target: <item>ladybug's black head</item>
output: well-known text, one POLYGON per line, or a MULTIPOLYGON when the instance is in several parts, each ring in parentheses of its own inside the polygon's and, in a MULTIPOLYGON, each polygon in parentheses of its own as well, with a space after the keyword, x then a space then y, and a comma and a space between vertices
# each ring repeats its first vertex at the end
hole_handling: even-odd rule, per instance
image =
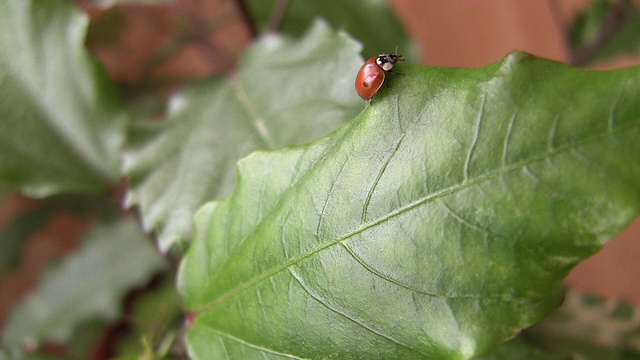
POLYGON ((404 59, 401 55, 393 54, 382 54, 377 57, 376 61, 377 65, 385 71, 390 71, 393 67, 398 61, 404 61, 404 59))

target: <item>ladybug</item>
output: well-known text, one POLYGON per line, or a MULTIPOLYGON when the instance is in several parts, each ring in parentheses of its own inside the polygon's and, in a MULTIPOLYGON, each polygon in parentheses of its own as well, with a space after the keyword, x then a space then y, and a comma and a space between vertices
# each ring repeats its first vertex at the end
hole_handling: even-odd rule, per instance
POLYGON ((385 78, 385 73, 390 71, 398 61, 404 61, 404 59, 401 55, 393 54, 380 54, 372 57, 365 62, 360 69, 355 80, 355 87, 358 94, 363 100, 367 100, 371 102, 373 98, 384 82, 385 78))

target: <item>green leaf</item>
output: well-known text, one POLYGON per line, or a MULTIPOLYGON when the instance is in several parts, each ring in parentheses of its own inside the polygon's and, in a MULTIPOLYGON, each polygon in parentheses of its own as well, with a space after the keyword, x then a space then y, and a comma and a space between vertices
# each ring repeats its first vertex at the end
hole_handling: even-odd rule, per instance
POLYGON ((0 229, 0 257, 0 277, 5 272, 12 269, 18 265, 21 258, 23 248, 26 244, 29 237, 41 228, 49 217, 52 209, 47 208, 37 209, 31 211, 27 211, 23 214, 19 215, 5 226, 0 229))
POLYGON ((607 0, 590 0, 589 5, 577 14, 568 30, 568 40, 570 41, 570 45, 575 48, 587 45, 588 44, 597 41, 598 34, 612 6, 607 0))
POLYGON ((130 147, 125 158, 125 170, 130 178, 131 187, 127 200, 128 205, 139 205, 145 228, 159 231, 159 247, 165 252, 178 240, 185 241, 190 238, 193 212, 205 202, 226 196, 235 182, 236 161, 254 150, 306 143, 334 130, 356 114, 365 105, 355 93, 353 81, 362 61, 358 54, 359 46, 343 33, 331 31, 323 22, 319 22, 299 41, 277 36, 266 36, 251 47, 243 56, 237 75, 230 79, 215 78, 189 87, 174 99, 168 119, 161 123, 146 124, 133 130, 130 147))
POLYGON ((573 59, 581 64, 590 64, 605 60, 621 54, 632 54, 640 51, 640 7, 632 1, 628 0, 613 2, 605 0, 591 0, 589 6, 578 14, 568 30, 573 59))
POLYGON ((109 7, 120 4, 147 5, 161 5, 165 4, 169 2, 169 0, 90 0, 94 6, 106 7, 104 8, 109 7))
POLYGON ((403 64, 397 67, 404 76, 389 77, 389 85, 364 112, 334 133, 308 146, 253 154, 239 163, 238 183, 228 199, 207 204, 196 215, 194 240, 180 268, 179 284, 184 303, 195 319, 186 336, 190 353, 194 359, 271 357, 398 359, 466 359, 483 354, 540 319, 562 302, 562 280, 576 263, 597 251, 603 242, 620 231, 640 212, 640 68, 606 72, 588 72, 514 51, 501 62, 479 69, 430 68, 403 64))
MULTIPOLYGON (((12 356, 6 355, 7 359, 26 360, 68 360, 70 359, 60 356, 51 355, 35 354, 22 354, 13 356, 13 353, 12 356)), ((0 353, 0 359, 5 359, 3 358, 2 357, 3 353, 0 353)))
POLYGON ((127 336, 120 339, 114 347, 115 357, 122 359, 129 357, 137 359, 137 355, 146 354, 148 359, 150 354, 157 354, 160 359, 166 355, 162 348, 168 341, 169 345, 175 337, 174 325, 182 319, 182 314, 180 306, 180 300, 176 290, 173 277, 166 277, 160 284, 141 295, 135 302, 126 318, 128 327, 127 336))
POLYGON ((636 359, 640 358, 640 319, 637 308, 633 304, 612 301, 606 302, 594 297, 574 292, 568 292, 565 302, 558 310, 538 324, 527 330, 525 334, 526 338, 544 348, 571 355, 574 359, 603 360, 615 360, 636 359))
POLYGON ((621 54, 637 54, 640 50, 640 6, 630 2, 624 5, 624 19, 616 31, 593 56, 590 60, 593 63, 605 60, 621 54))
POLYGON ((30 238, 46 224, 52 214, 63 212, 87 219, 106 221, 111 221, 117 217, 119 209, 118 205, 103 196, 69 195, 62 195, 52 196, 40 201, 35 208, 25 209, 19 214, 15 215, 9 222, 0 227, 0 274, 19 265, 24 247, 30 238))
POLYGON ((0 120, 0 181, 20 189, 33 196, 44 196, 61 192, 89 192, 104 191, 106 182, 118 180, 119 174, 120 149, 123 143, 126 120, 114 87, 104 71, 89 55, 83 46, 88 21, 86 16, 76 11, 72 4, 63 0, 0 0, 0 120))
POLYGON ((164 261, 141 231, 136 223, 130 220, 122 220, 121 222, 100 227, 88 234, 82 248, 76 253, 71 255, 43 278, 35 293, 25 300, 12 314, 3 335, 4 345, 8 347, 24 346, 31 349, 44 339, 62 342, 68 341, 76 326, 93 319, 111 320, 117 317, 121 310, 122 297, 133 287, 143 284, 154 274, 164 267, 164 261))
POLYGON ((316 1, 312 0, 293 0, 284 2, 276 0, 250 0, 245 2, 259 31, 274 30, 293 35, 301 35, 317 17, 322 17, 335 28, 343 29, 363 43, 364 47, 363 53, 368 57, 380 53, 388 53, 399 47, 400 52, 408 59, 417 59, 417 52, 414 45, 404 29, 402 23, 398 20, 387 2, 379 0, 353 0, 349 1, 335 0, 316 1), (278 18, 282 19, 279 24, 270 24, 278 18), (274 25, 278 25, 277 29, 268 29, 274 25), (285 4, 285 8, 280 7, 285 4))

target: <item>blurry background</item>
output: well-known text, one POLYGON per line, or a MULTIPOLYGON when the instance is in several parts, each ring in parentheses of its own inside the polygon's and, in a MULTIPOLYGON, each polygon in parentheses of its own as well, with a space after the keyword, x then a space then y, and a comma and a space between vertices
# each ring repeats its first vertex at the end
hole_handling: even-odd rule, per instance
MULTIPOLYGON (((76 1, 92 18, 87 45, 116 81, 127 98, 136 99, 135 106, 148 109, 160 106, 166 97, 188 80, 223 73, 232 73, 239 56, 257 31, 247 26, 248 13, 234 0, 176 0, 166 4, 144 5, 121 5, 106 8, 98 6, 105 1, 76 1), (155 89, 156 96, 140 95, 148 88, 155 89)), ((393 9, 418 47, 417 54, 424 64, 441 66, 478 67, 499 60, 512 50, 517 49, 559 61, 579 63, 569 50, 566 29, 579 10, 588 6, 588 0, 536 1, 504 0, 390 0, 393 9)), ((610 298, 628 300, 640 305, 640 219, 636 219, 625 232, 611 241, 595 256, 577 267, 566 281, 570 286, 610 298)), ((91 224, 71 211, 62 211, 45 220, 44 228, 30 238, 19 267, 6 273, 0 280, 0 328, 11 308, 37 282, 38 276, 48 262, 77 247, 79 237, 91 224)), ((0 227, 28 210, 42 205, 39 201, 27 199, 11 192, 0 204, 0 227)), ((640 57, 622 55, 593 66, 601 69, 636 65, 640 63, 640 57)), ((377 49, 378 52, 388 52, 394 49, 377 49)), ((114 194, 114 199, 121 199, 121 194, 114 194)), ((364 53, 365 58, 373 54, 364 53)))

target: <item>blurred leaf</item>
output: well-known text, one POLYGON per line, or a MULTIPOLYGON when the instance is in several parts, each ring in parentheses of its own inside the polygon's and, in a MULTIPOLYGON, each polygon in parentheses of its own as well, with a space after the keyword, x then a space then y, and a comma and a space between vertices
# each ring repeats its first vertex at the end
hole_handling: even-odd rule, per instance
POLYGON ((76 10, 68 0, 0 0, 0 120, 0 181, 20 189, 31 195, 40 197, 61 192, 90 192, 103 191, 107 182, 117 180, 119 176, 120 149, 123 143, 126 119, 112 83, 100 66, 91 58, 83 46, 87 25, 87 17, 76 10))
POLYGON ((237 185, 227 200, 206 204, 196 215, 194 240, 180 268, 179 285, 185 306, 195 317, 185 340, 193 359, 250 359, 268 357, 399 359, 466 359, 485 353, 542 318, 562 302, 562 280, 575 264, 597 251, 602 243, 625 227, 640 211, 640 68, 606 72, 588 72, 514 51, 501 62, 476 70, 399 65, 403 77, 392 77, 372 106, 334 133, 307 146, 253 154, 239 162, 237 185))
POLYGON ((21 214, 17 215, 0 229, 0 274, 17 266, 22 256, 23 249, 30 237, 42 229, 52 214, 61 212, 70 213, 82 218, 100 219, 102 221, 111 221, 117 217, 118 206, 103 197, 98 196, 77 195, 60 195, 49 197, 38 202, 38 206, 33 209, 24 210, 21 214))
POLYGON ((39 208, 32 211, 28 211, 19 215, 11 221, 4 227, 0 229, 0 257, 0 275, 7 271, 12 269, 18 265, 22 255, 22 251, 30 236, 43 227, 51 212, 51 208, 39 208))
POLYGON ((575 48, 594 42, 599 35, 601 27, 607 16, 611 8, 610 4, 608 0, 590 0, 589 5, 576 14, 574 21, 568 30, 569 38, 571 46, 575 48))
MULTIPOLYGON (((61 356, 46 355, 40 354, 19 354, 14 356, 9 357, 9 355, 3 355, 7 357, 6 358, 7 359, 24 360, 70 360, 66 358, 61 356)), ((4 358, 2 353, 0 353, 0 359, 4 360, 5 358, 4 358)))
POLYGON ((109 336, 109 323, 103 319, 91 319, 91 320, 80 323, 75 326, 72 335, 68 338, 73 339, 65 344, 65 356, 67 360, 83 360, 91 358, 96 358, 96 353, 100 353, 101 349, 102 341, 109 336))
POLYGON ((546 353, 539 349, 535 348, 520 338, 516 338, 499 346, 489 354, 477 359, 480 360, 570 360, 572 359, 568 356, 546 353))
POLYGON ((572 50, 572 57, 578 65, 590 64, 608 59, 621 54, 631 54, 640 51, 640 7, 632 1, 626 0, 614 2, 603 0, 591 0, 589 7, 577 15, 575 20, 568 31, 572 50))
POLYGON ((616 301, 604 302, 600 299, 590 296, 573 292, 569 292, 564 303, 560 309, 535 326, 527 330, 526 337, 540 346, 555 351, 570 354, 576 359, 597 360, 615 360, 640 359, 640 315, 634 305, 616 301))
POLYGON ((182 316, 179 298, 172 277, 171 281, 166 281, 158 287, 142 294, 140 298, 136 300, 130 313, 127 317, 127 323, 129 327, 129 335, 116 344, 117 359, 122 359, 145 353, 156 354, 165 339, 173 339, 175 335, 175 325, 182 316), (145 345, 143 339, 147 340, 145 345))
POLYGON ((288 1, 274 0, 249 0, 245 2, 260 32, 264 32, 271 26, 270 22, 281 19, 277 30, 283 33, 294 35, 301 35, 317 17, 323 17, 333 28, 342 29, 364 44, 364 53, 366 58, 379 53, 388 53, 393 51, 397 48, 407 59, 415 61, 418 59, 417 50, 387 2, 383 0, 353 0, 349 1, 337 0, 316 1, 312 0, 292 0, 288 1))
POLYGON ((24 346, 31 349, 44 339, 62 342, 68 341, 76 326, 92 319, 113 320, 120 314, 122 297, 132 288, 148 281, 149 277, 164 267, 164 259, 158 255, 154 248, 132 220, 123 220, 118 223, 99 227, 86 236, 85 242, 81 249, 67 258, 43 278, 36 291, 16 308, 10 318, 3 335, 4 345, 8 347, 24 346))
POLYGON ((592 62, 602 61, 622 54, 632 54, 640 52, 640 7, 630 2, 625 8, 624 13, 624 19, 615 33, 599 50, 593 57, 592 62))
POLYGON ((267 36, 256 43, 244 54, 237 75, 230 79, 216 78, 192 85, 172 100, 172 108, 166 121, 138 126, 132 131, 130 145, 125 158, 125 172, 129 175, 131 187, 127 200, 128 206, 139 205, 145 229, 158 230, 159 247, 165 252, 177 241, 190 238, 193 212, 206 201, 222 197, 229 193, 235 180, 235 161, 257 149, 272 148, 305 143, 331 132, 356 114, 365 105, 355 93, 353 81, 362 61, 358 54, 358 45, 343 33, 333 31, 320 21, 302 39, 296 41, 276 36, 267 36))
POLYGON ((109 7, 120 4, 144 5, 158 5, 165 4, 170 2, 170 0, 85 0, 95 6, 104 7, 109 7))

